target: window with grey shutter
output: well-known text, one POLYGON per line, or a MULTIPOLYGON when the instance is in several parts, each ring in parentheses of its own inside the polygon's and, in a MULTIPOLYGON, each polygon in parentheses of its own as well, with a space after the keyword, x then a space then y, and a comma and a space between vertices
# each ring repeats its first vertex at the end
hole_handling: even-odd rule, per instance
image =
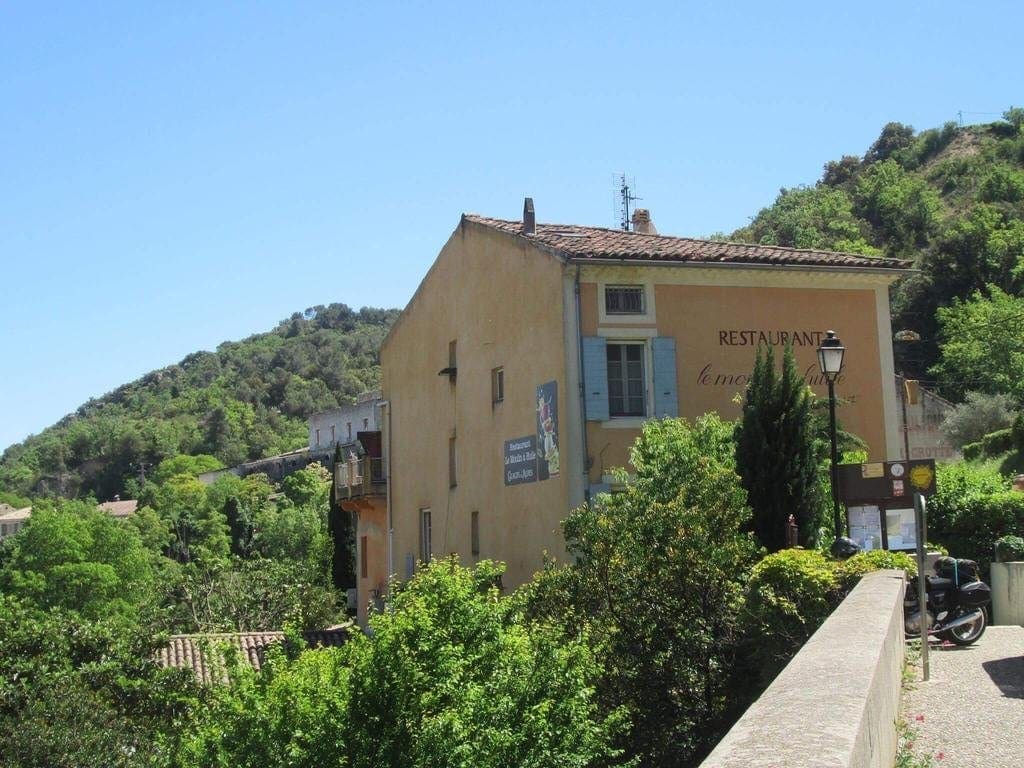
POLYGON ((676 372, 676 345, 674 337, 655 337, 652 341, 654 400, 654 416, 660 418, 678 416, 678 402, 676 372))
POLYGON ((601 337, 583 337, 583 346, 584 399, 586 410, 586 417, 588 421, 606 421, 609 417, 607 359, 606 352, 607 344, 605 339, 601 337))

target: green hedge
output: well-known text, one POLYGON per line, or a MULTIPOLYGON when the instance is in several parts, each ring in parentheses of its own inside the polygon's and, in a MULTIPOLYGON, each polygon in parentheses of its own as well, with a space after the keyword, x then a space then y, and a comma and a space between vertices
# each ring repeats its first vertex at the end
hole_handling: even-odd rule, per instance
POLYGON ((913 557, 903 552, 880 550, 873 550, 860 553, 846 560, 835 564, 835 572, 840 589, 844 593, 849 592, 866 573, 886 569, 893 569, 902 570, 912 576, 917 574, 916 562, 913 557))
POLYGON ((990 433, 984 436, 981 441, 983 454, 988 457, 993 457, 998 456, 1014 448, 1014 438, 1013 429, 1008 428, 990 433))
POLYGON ((1024 426, 1019 416, 1013 427, 1000 430, 987 434, 979 441, 966 444, 962 447, 962 456, 969 461, 974 461, 979 459, 996 457, 1016 448, 1021 450, 1021 444, 1024 440, 1024 426))
POLYGON ((1000 538, 996 541, 994 549, 996 562, 1009 562, 1024 561, 1024 539, 1019 536, 1009 535, 1000 538))
POLYGON ((1014 423, 1011 429, 1014 447, 1019 451, 1024 452, 1024 411, 1015 418, 1014 423))
POLYGON ((965 460, 970 461, 974 461, 982 457, 983 445, 979 440, 978 442, 968 443, 962 447, 962 454, 965 460))
POLYGON ((750 654, 765 684, 771 679, 817 629, 864 574, 881 569, 901 569, 911 574, 917 573, 913 558, 904 553, 879 550, 861 553, 845 561, 829 560, 820 551, 795 548, 782 550, 765 557, 753 568, 745 596, 745 626, 750 654))
POLYGON ((975 560, 987 571, 992 559, 994 541, 1006 535, 1020 535, 1024 530, 1024 494, 1014 491, 1004 491, 995 494, 975 496, 964 501, 951 521, 944 521, 945 528, 940 528, 934 520, 930 525, 929 534, 946 545, 953 556, 975 560))

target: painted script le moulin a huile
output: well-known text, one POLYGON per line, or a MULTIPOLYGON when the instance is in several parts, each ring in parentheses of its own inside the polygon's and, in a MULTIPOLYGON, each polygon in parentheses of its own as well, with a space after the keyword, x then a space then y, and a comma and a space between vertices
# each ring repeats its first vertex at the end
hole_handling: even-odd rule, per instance
MULTIPOLYGON (((756 348, 763 346, 781 347, 789 344, 795 348, 805 348, 818 349, 826 333, 818 330, 770 330, 748 329, 721 329, 717 331, 719 347, 756 348)), ((716 369, 714 363, 707 363, 697 372, 696 381, 697 386, 746 386, 750 376, 750 370, 739 372, 729 372, 716 369)), ((803 372, 805 381, 810 385, 822 385, 826 383, 816 363, 812 363, 803 372)), ((844 376, 840 375, 836 380, 840 382, 844 376)), ((751 371, 753 366, 753 357, 751 356, 751 371)))

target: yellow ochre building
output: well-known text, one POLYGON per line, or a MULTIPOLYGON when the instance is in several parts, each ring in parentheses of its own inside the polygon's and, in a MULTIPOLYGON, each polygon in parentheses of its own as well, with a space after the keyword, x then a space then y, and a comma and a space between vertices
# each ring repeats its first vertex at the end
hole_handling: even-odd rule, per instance
POLYGON ((847 254, 681 238, 657 234, 646 210, 634 211, 633 231, 536 223, 532 200, 526 200, 522 222, 465 214, 382 346, 382 433, 387 482, 351 500, 346 508, 358 512, 359 618, 365 623, 365 602, 385 591, 388 575, 408 579, 420 561, 456 552, 466 564, 485 557, 507 562, 506 588, 523 583, 542 565, 544 552, 564 559, 565 549, 559 526, 569 510, 609 485, 611 468, 628 466, 628 451, 645 419, 669 416, 695 418, 711 410, 733 419, 759 344, 793 344, 799 366, 818 395, 827 392, 816 363, 816 350, 827 328, 836 330, 847 348, 844 371, 837 383, 837 396, 850 402, 839 413, 844 425, 867 441, 871 460, 896 459, 900 454, 888 293, 890 284, 909 269, 908 262, 847 254))

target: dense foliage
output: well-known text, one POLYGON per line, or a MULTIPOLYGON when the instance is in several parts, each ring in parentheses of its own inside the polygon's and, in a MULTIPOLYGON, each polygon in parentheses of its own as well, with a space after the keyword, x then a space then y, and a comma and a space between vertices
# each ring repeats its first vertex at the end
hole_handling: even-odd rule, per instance
POLYGON ((195 688, 191 672, 159 669, 154 654, 172 632, 276 630, 285 627, 320 629, 345 617, 339 606, 344 596, 331 582, 332 540, 328 533, 330 475, 316 463, 291 475, 280 488, 258 475, 241 479, 231 474, 206 487, 189 472, 201 471, 211 462, 199 456, 190 460, 170 459, 159 465, 142 492, 143 507, 125 521, 97 509, 94 499, 37 503, 23 528, 0 544, 0 763, 5 766, 170 766, 179 756, 178 739, 186 734, 205 694, 195 688))
POLYGON ((1007 535, 1021 535, 1024 531, 1024 494, 1011 490, 1008 479, 992 468, 961 462, 952 464, 941 464, 937 466, 936 493, 930 500, 928 507, 929 520, 928 537, 944 545, 953 555, 978 561, 986 571, 992 559, 996 540, 1007 535))
POLYGON ((0 763, 7 768, 88 768, 166 765, 170 755, 175 752, 181 721, 193 711, 202 695, 188 671, 160 669, 153 654, 164 641, 148 621, 115 616, 89 619, 62 608, 43 609, 33 602, 0 593, 0 718, 0 763))
POLYGON ((533 587, 532 611, 564 625, 567 638, 585 632, 591 635, 604 673, 599 688, 604 707, 626 709, 632 724, 621 743, 629 755, 641 757, 643 766, 690 765, 713 745, 744 701, 735 688, 737 655, 741 643, 739 619, 743 580, 758 555, 758 547, 746 529, 750 520, 743 489, 735 472, 729 424, 707 415, 692 425, 683 420, 649 421, 631 453, 637 477, 622 494, 604 495, 572 513, 563 525, 567 542, 576 559, 567 567, 546 572, 533 587))
POLYGON ((753 529, 759 541, 771 552, 786 546, 786 525, 791 514, 795 518, 801 543, 815 542, 822 524, 820 468, 825 452, 824 443, 817 439, 812 408, 813 397, 797 369, 792 347, 786 345, 781 372, 776 367, 773 347, 758 348, 755 366, 746 389, 741 419, 736 429, 736 465, 753 511, 753 529))
POLYGON ((738 240, 803 248, 818 248, 911 259, 921 271, 900 281, 892 290, 893 328, 918 331, 921 342, 897 346, 898 368, 936 385, 945 396, 958 400, 968 390, 1011 392, 1018 388, 1022 335, 1020 300, 1024 286, 1024 138, 1017 110, 1009 110, 1002 121, 986 125, 960 127, 953 123, 919 132, 899 123, 889 123, 863 157, 849 156, 826 164, 821 179, 813 186, 781 190, 776 201, 730 237, 738 240))
POLYGON ((430 768, 449 766, 480 768, 619 765, 610 740, 620 717, 600 714, 594 683, 600 670, 584 639, 566 639, 546 624, 526 619, 519 600, 501 596, 496 585, 503 569, 484 561, 469 571, 450 558, 427 565, 392 598, 389 611, 372 617, 373 637, 356 637, 342 649, 304 651, 292 662, 279 653, 261 676, 243 668, 236 673, 236 684, 216 691, 212 705, 201 712, 181 762, 190 766, 347 766, 371 768, 388 765, 430 768))
POLYGON ((1015 562, 1024 561, 1024 537, 1013 535, 1005 535, 996 540, 994 547, 995 558, 995 562, 1015 562))
POLYGON ((306 441, 305 418, 312 412, 336 406, 379 384, 379 347, 398 310, 364 308, 357 312, 342 304, 330 304, 295 314, 271 331, 237 342, 222 343, 215 352, 196 352, 177 364, 154 372, 87 403, 55 425, 6 450, 0 462, 0 490, 23 495, 77 496, 93 492, 100 500, 139 492, 133 480, 142 470, 180 454, 209 453, 225 466, 302 447, 306 441))

